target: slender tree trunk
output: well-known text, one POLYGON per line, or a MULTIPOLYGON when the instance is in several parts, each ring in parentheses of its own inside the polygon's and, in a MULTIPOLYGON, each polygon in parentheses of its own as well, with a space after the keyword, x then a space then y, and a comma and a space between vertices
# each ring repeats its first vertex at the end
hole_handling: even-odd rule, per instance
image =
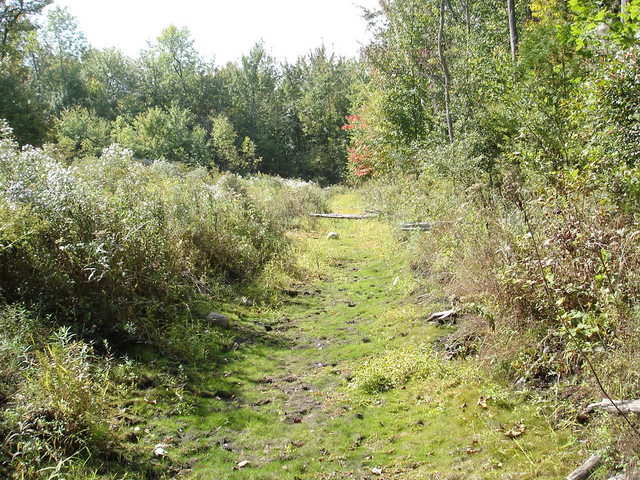
POLYGON ((465 19, 466 27, 467 43, 467 47, 469 46, 471 33, 471 20, 470 9, 469 0, 466 0, 465 5, 465 19))
POLYGON ((450 72, 445 55, 444 36, 445 20, 446 0, 441 0, 440 7, 440 12, 439 27, 437 39, 438 49, 438 54, 442 69, 444 80, 444 95, 446 119, 448 135, 450 142, 454 142, 454 133, 451 112, 450 90, 451 78, 450 72))
POLYGON ((620 5, 620 12, 623 24, 624 23, 626 22, 626 18, 625 17, 628 10, 628 8, 629 0, 621 0, 620 5))
POLYGON ((515 0, 507 0, 508 17, 509 21, 510 40, 512 59, 515 64, 517 59, 518 49, 518 35, 516 19, 515 0))

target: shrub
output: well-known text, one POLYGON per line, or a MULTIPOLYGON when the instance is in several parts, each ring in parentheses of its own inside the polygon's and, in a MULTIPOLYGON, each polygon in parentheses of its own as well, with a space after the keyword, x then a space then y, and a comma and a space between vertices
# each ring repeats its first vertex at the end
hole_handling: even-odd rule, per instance
MULTIPOLYGON (((44 473, 58 469, 83 449, 96 453, 107 447, 108 439, 107 394, 110 388, 108 364, 94 357, 92 349, 88 344, 74 340, 68 329, 62 328, 34 353, 23 352, 18 363, 2 367, 5 371, 11 368, 15 377, 20 380, 14 381, 0 425, 3 436, 3 467, 7 471, 0 471, 11 478, 43 478, 44 473)), ((4 320, 16 314, 28 320, 28 315, 18 309, 8 308, 3 315, 4 320)))

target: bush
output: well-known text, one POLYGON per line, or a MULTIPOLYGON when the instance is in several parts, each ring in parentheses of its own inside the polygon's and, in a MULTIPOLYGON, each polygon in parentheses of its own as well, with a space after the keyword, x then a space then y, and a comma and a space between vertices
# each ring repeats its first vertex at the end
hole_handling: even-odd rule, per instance
POLYGON ((61 329, 49 339, 40 340, 35 334, 44 332, 36 318, 22 307, 4 307, 0 312, 0 318, 7 329, 3 331, 2 346, 3 359, 8 360, 2 365, 4 410, 0 423, 0 433, 3 437, 0 473, 6 478, 49 478, 82 450, 98 453, 109 447, 107 395, 111 389, 108 363, 94 356, 93 350, 88 344, 75 340, 68 329, 61 329))
POLYGON ((52 343, 47 346, 45 352, 39 353, 30 377, 18 391, 14 408, 8 411, 5 419, 12 432, 5 445, 12 454, 11 466, 14 478, 40 478, 50 465, 60 465, 84 449, 95 453, 102 450, 108 437, 108 425, 105 413, 107 384, 105 380, 107 372, 100 372, 92 362, 90 348, 84 343, 71 341, 65 332, 52 343))

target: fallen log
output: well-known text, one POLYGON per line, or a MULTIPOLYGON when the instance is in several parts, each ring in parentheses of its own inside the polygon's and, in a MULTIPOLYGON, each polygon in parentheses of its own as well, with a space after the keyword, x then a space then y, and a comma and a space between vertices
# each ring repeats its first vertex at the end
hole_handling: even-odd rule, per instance
POLYGON ((628 413, 640 414, 640 400, 615 400, 603 399, 601 402, 593 403, 587 406, 583 413, 584 414, 588 414, 592 412, 597 408, 601 408, 610 413, 615 414, 630 414, 628 413))
POLYGON ((623 473, 610 478, 609 480, 640 480, 640 472, 626 472, 628 473, 623 473))
POLYGON ((421 222, 417 223, 404 223, 400 224, 400 229, 403 231, 428 231, 431 229, 432 225, 431 223, 424 222, 421 222))
POLYGON ((319 218, 343 219, 365 219, 374 218, 378 216, 375 214, 344 214, 334 213, 324 214, 316 213, 312 213, 308 216, 319 218))
POLYGON ((567 476, 565 480, 584 480, 590 477, 591 473, 601 464, 602 458, 599 454, 595 454, 588 458, 582 465, 567 476))

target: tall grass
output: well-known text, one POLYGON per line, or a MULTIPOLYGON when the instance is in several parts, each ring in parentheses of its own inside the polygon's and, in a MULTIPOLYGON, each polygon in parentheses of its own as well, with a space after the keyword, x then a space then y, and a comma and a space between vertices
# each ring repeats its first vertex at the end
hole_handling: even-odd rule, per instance
POLYGON ((61 163, 43 150, 27 148, 21 152, 7 135, 0 140, 0 291, 7 302, 24 302, 66 321, 78 323, 86 330, 110 331, 127 325, 138 334, 145 334, 141 319, 159 315, 173 305, 178 305, 197 293, 213 294, 228 282, 252 280, 274 257, 283 257, 288 247, 284 232, 304 210, 320 208, 323 201, 319 189, 307 183, 261 177, 246 180, 232 175, 212 174, 203 169, 190 169, 162 161, 144 163, 134 160, 130 152, 117 146, 106 149, 98 160, 85 160, 69 166, 61 163))

